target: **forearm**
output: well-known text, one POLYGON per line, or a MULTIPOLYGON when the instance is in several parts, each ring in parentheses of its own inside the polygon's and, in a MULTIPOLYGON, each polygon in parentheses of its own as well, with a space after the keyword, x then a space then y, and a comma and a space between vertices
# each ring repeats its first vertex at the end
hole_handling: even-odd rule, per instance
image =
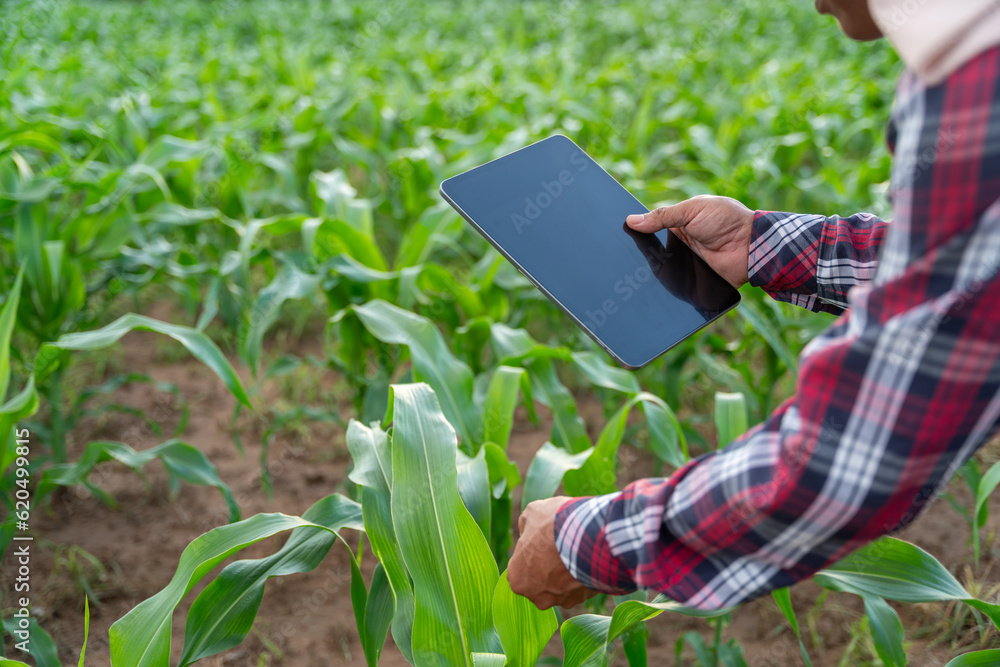
POLYGON ((878 252, 889 224, 870 214, 862 213, 847 217, 757 211, 754 215, 748 265, 749 283, 764 288, 773 298, 813 310, 841 314, 847 305, 847 294, 852 287, 870 283, 875 275, 878 252))
POLYGON ((852 315, 812 343, 802 361, 796 396, 781 407, 763 425, 725 449, 693 461, 666 480, 641 480, 614 495, 576 501, 563 507, 556 519, 556 538, 561 557, 573 576, 589 587, 615 592, 648 587, 694 607, 721 609, 804 579, 866 542, 909 523, 962 463, 994 430, 1000 410, 1000 288, 995 265, 915 308, 906 307, 904 284, 923 277, 912 271, 879 288, 861 288, 852 294, 852 315))

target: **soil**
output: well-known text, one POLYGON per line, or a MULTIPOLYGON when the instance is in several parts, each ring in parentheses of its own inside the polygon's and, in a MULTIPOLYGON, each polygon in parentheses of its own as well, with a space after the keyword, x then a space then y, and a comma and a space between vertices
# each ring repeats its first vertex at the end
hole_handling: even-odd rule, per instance
MULTIPOLYGON (((108 628, 134 606, 162 589, 172 578, 182 551, 198 535, 227 521, 226 503, 214 488, 182 485, 178 496, 172 499, 162 467, 155 461, 144 469, 146 480, 115 463, 101 464, 90 478, 119 502, 110 508, 81 487, 56 493, 47 511, 36 509, 32 518, 37 548, 33 565, 33 600, 39 621, 55 636, 64 664, 77 664, 83 639, 83 579, 92 591, 86 665, 109 665, 108 628), (74 545, 100 562, 93 566, 74 545)), ((138 331, 125 337, 115 352, 121 366, 177 385, 190 407, 190 421, 181 438, 205 452, 235 495, 245 518, 264 511, 299 515, 315 501, 334 492, 342 492, 350 462, 341 426, 313 422, 280 431, 273 439, 268 456, 274 484, 270 498, 261 488, 259 459, 265 419, 244 414, 237 423, 246 450, 242 455, 235 447, 231 422, 234 401, 216 376, 201 364, 164 347, 162 337, 138 331)), ((269 580, 252 634, 243 644, 199 663, 207 666, 252 667, 263 665, 317 666, 365 664, 349 596, 350 571, 345 549, 337 544, 316 571, 269 580)), ((965 520, 944 500, 936 502, 901 537, 931 552, 967 585, 982 583, 995 599, 1000 588, 1000 567, 993 566, 1000 551, 1000 495, 993 495, 980 568, 966 571, 971 560, 970 531, 965 520)), ((856 629, 863 612, 858 597, 830 593, 821 607, 814 605, 822 590, 810 581, 794 587, 792 597, 814 665, 838 665, 853 639, 866 635, 856 629)), ((804 665, 797 641, 774 604, 768 599, 746 604, 736 612, 722 637, 736 639, 743 647, 748 665, 804 665)), ((951 656, 973 648, 974 633, 965 636, 951 627, 960 607, 937 605, 898 605, 907 635, 910 666, 943 665, 951 656), (952 651, 955 640, 964 646, 952 651)), ((165 439, 132 415, 114 414, 83 420, 72 433, 70 460, 76 460, 87 442, 97 439, 122 440, 137 450, 153 446, 165 439)), ((663 614, 648 623, 650 665, 674 664, 674 645, 681 633, 694 631, 711 638, 705 622, 663 614)), ((119 388, 114 399, 157 419, 169 435, 182 413, 171 396, 142 383, 119 388)), ((542 409, 540 425, 519 417, 508 449, 523 475, 535 451, 546 441, 551 423, 542 409)), ((647 452, 629 448, 624 476, 635 479, 653 467, 647 452)), ((191 592, 173 616, 173 658, 180 656, 186 612, 195 595, 191 592)), ((582 400, 581 411, 590 429, 596 433, 604 419, 602 406, 594 399, 582 400)), ((257 544, 229 559, 262 557, 278 549, 284 538, 276 537, 257 544)), ((289 388, 270 381, 257 405, 277 405, 289 388)), ((408 665, 389 638, 380 664, 390 667, 408 665)), ((963 484, 955 481, 949 489, 966 508, 972 502, 963 484)), ((336 396, 337 377, 323 376, 320 383, 327 396, 336 396)), ((301 355, 320 351, 298 342, 291 351, 301 355)), ((856 650, 843 664, 862 664, 863 650, 856 650)), ((561 656, 558 634, 545 653, 561 656)), ((359 535, 347 530, 344 535, 356 547, 359 535)), ((687 648, 683 664, 693 664, 693 652, 687 648)), ((353 414, 349 404, 343 401, 341 415, 353 414)), ((370 576, 373 558, 364 561, 366 575, 370 576)), ((627 664, 619 654, 612 664, 627 664)), ((4 580, 12 569, 4 563, 4 580)))

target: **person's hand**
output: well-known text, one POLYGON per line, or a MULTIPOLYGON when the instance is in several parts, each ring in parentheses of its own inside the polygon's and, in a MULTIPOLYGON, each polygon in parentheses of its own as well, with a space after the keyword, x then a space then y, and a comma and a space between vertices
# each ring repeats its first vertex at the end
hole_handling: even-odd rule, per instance
POLYGON ((508 567, 508 580, 512 591, 527 598, 543 611, 556 605, 571 608, 598 593, 585 587, 574 579, 564 565, 555 546, 554 525, 555 514, 570 497, 558 496, 529 503, 520 517, 518 523, 520 535, 508 567))
POLYGON ((650 233, 669 228, 701 257, 720 275, 735 287, 739 288, 748 281, 749 244, 753 220, 753 212, 737 200, 723 196, 701 195, 671 206, 660 207, 644 215, 630 215, 625 222, 636 231, 650 233))

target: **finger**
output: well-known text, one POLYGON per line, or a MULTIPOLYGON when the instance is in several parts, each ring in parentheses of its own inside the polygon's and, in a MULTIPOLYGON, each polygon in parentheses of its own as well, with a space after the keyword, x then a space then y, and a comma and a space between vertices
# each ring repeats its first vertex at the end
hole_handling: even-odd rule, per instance
POLYGON ((526 521, 526 513, 522 512, 519 517, 518 522, 518 529, 519 535, 523 535, 526 521))
POLYGON ((634 230, 646 232, 654 232, 666 228, 680 228, 692 221, 706 204, 706 200, 711 199, 711 196, 692 198, 671 206, 663 206, 644 214, 634 214, 627 217, 626 221, 634 230))

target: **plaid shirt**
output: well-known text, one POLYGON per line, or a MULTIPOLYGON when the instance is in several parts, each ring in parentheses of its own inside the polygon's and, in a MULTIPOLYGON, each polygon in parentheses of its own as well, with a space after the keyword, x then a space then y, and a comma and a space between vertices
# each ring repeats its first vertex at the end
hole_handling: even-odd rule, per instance
POLYGON ((557 514, 554 533, 562 560, 576 580, 601 591, 619 593, 640 588, 653 589, 697 609, 725 608, 802 580, 869 541, 909 524, 967 459, 995 432, 1000 417, 1000 48, 992 48, 969 61, 938 86, 926 88, 907 72, 899 82, 888 138, 894 154, 891 197, 896 219, 889 225, 866 213, 844 218, 769 212, 755 213, 749 255, 750 282, 779 299, 812 309, 840 313, 838 320, 802 351, 796 394, 759 425, 726 448, 694 459, 668 478, 639 480, 616 494, 568 501, 557 514))

